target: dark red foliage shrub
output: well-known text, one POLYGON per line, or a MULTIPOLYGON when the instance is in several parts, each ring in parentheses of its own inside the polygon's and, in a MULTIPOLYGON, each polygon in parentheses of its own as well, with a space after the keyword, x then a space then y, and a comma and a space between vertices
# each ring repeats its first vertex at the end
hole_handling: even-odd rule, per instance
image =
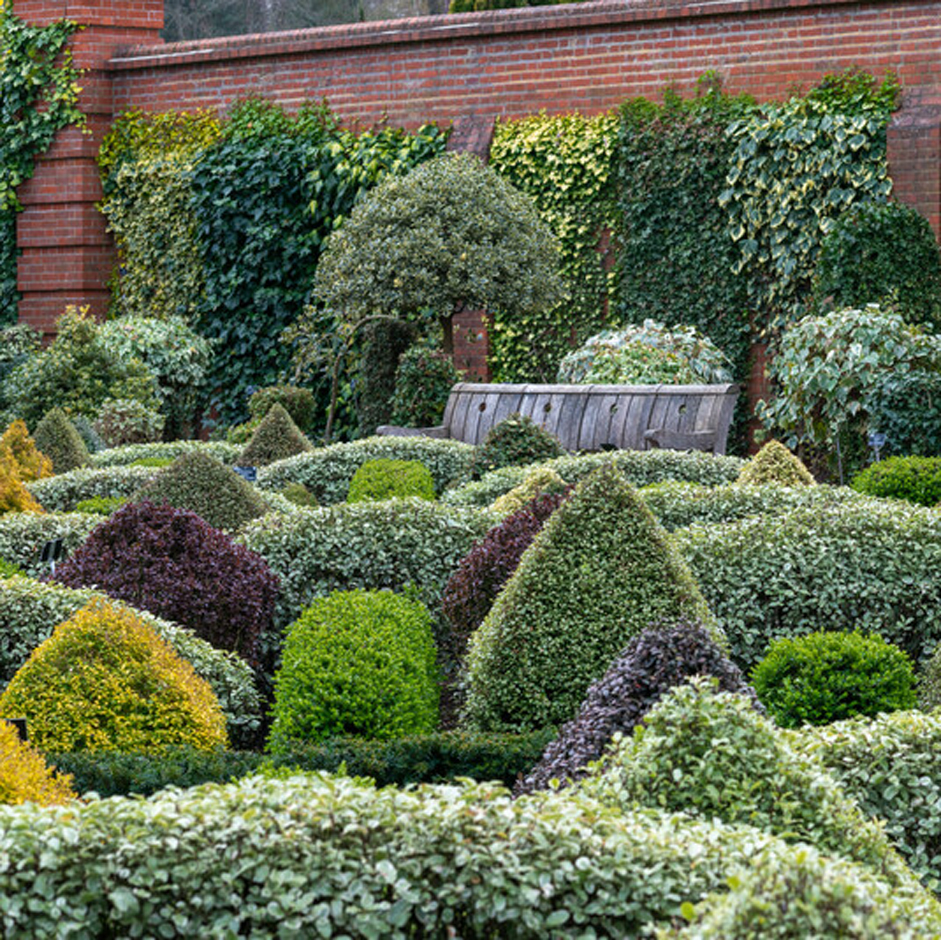
POLYGON ((672 624, 652 625, 631 641, 601 679, 591 686, 576 718, 562 726, 559 735, 547 747, 540 761, 526 777, 518 781, 514 789, 518 795, 548 788, 550 780, 557 779, 563 785, 583 777, 586 764, 601 757, 617 732, 629 737, 645 715, 669 690, 693 676, 703 675, 717 677, 721 691, 748 694, 758 712, 765 712, 742 673, 717 645, 701 623, 683 620, 672 624))
POLYGON ((189 628, 217 648, 235 651, 253 665, 257 665, 260 633, 270 628, 280 581, 261 556, 240 545, 191 511, 145 502, 125 505, 90 533, 86 541, 56 570, 55 580, 72 587, 96 587, 115 598, 189 628))
POLYGON ((441 651, 446 662, 457 663, 463 659, 471 633, 478 627, 489 611, 497 595, 516 569, 523 553, 558 506, 570 496, 573 488, 569 487, 563 492, 538 496, 486 533, 464 558, 446 585, 442 599, 442 608, 450 626, 441 651))

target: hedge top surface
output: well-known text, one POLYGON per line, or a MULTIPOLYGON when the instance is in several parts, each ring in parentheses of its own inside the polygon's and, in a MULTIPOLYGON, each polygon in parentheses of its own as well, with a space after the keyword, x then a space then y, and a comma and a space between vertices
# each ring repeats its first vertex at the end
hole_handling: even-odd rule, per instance
POLYGON ((592 473, 554 513, 521 558, 520 564, 471 640, 467 663, 467 723, 476 730, 530 730, 573 718, 591 682, 601 676, 629 640, 655 621, 686 616, 697 618, 722 637, 688 568, 676 553, 668 536, 612 463, 592 473))

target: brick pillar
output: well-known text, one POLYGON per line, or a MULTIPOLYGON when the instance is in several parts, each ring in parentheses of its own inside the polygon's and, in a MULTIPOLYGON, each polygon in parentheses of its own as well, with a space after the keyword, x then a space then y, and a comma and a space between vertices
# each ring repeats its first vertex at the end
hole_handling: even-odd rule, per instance
POLYGON ((463 311, 452 316, 453 340, 453 360, 456 368, 465 373, 465 380, 470 381, 488 382, 491 378, 488 365, 489 341, 484 313, 480 311, 463 311))
POLYGON ((894 115, 889 127, 887 136, 889 172, 894 184, 893 193, 898 200, 916 209, 929 219, 937 238, 941 241, 941 88, 914 89, 906 94, 904 107, 894 115))
POLYGON ((89 305, 95 314, 103 316, 108 300, 107 282, 114 260, 113 245, 95 205, 101 196, 96 157, 103 136, 112 122, 112 91, 108 63, 118 46, 162 42, 158 34, 163 25, 163 0, 16 0, 13 12, 24 21, 41 26, 59 19, 69 19, 85 27, 72 38, 74 64, 84 71, 79 80, 82 91, 78 103, 87 119, 87 134, 71 127, 60 132, 49 151, 38 160, 34 177, 19 188, 17 193, 24 210, 17 217, 17 242, 21 252, 18 264, 19 319, 48 334, 53 331, 54 323, 67 304, 89 305))

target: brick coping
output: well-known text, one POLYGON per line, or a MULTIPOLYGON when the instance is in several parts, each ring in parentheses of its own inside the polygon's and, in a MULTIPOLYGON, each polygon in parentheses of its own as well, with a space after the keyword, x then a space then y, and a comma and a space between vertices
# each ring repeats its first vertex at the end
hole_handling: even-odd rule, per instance
MULTIPOLYGON (((482 38, 683 19, 697 19, 734 14, 756 14, 813 8, 845 6, 879 6, 886 0, 691 0, 598 0, 591 2, 457 14, 448 14, 364 23, 357 23, 273 33, 244 35, 157 45, 149 44, 118 47, 108 65, 112 71, 125 71, 224 60, 292 55, 327 50, 453 40, 457 38, 482 38)), ((913 0, 930 4, 934 0, 913 0)))

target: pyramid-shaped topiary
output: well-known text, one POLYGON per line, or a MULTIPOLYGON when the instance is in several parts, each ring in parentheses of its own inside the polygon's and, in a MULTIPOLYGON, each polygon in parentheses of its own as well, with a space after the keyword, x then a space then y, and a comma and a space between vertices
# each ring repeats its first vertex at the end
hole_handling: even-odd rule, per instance
POLYGON ((191 452, 180 457, 132 496, 132 502, 149 501, 156 504, 166 503, 176 508, 190 510, 218 529, 235 531, 245 523, 266 514, 270 509, 260 492, 232 470, 213 458, 201 452, 191 452))
POLYGON ((53 473, 59 474, 86 466, 89 462, 89 452, 83 440, 62 409, 54 407, 44 415, 33 433, 33 439, 38 449, 51 460, 53 473))
POLYGON ((803 462, 783 444, 773 439, 766 443, 742 468, 735 483, 749 485, 774 484, 787 486, 815 485, 815 480, 803 462))
POLYGON ((298 427, 285 408, 279 403, 275 403, 270 409, 255 430, 251 438, 235 463, 239 466, 266 466, 276 461, 312 450, 312 445, 298 427))
POLYGON ((717 636, 721 635, 688 568, 675 551, 670 540, 635 491, 612 465, 604 465, 587 477, 556 512, 523 555, 518 568, 471 639, 467 663, 467 704, 464 722, 473 729, 491 731, 531 730, 567 721, 575 715, 592 681, 601 677, 629 640, 653 622, 690 617, 702 619, 717 636))
POLYGON ((26 742, 21 741, 14 724, 0 719, 0 805, 16 805, 27 801, 41 805, 63 804, 76 797, 71 788, 72 776, 58 774, 46 764, 43 755, 26 742))
POLYGON ((0 438, 0 456, 10 456, 17 465, 19 478, 25 483, 52 476, 51 460, 38 450, 34 441, 29 435, 25 422, 21 420, 14 420, 0 438))

